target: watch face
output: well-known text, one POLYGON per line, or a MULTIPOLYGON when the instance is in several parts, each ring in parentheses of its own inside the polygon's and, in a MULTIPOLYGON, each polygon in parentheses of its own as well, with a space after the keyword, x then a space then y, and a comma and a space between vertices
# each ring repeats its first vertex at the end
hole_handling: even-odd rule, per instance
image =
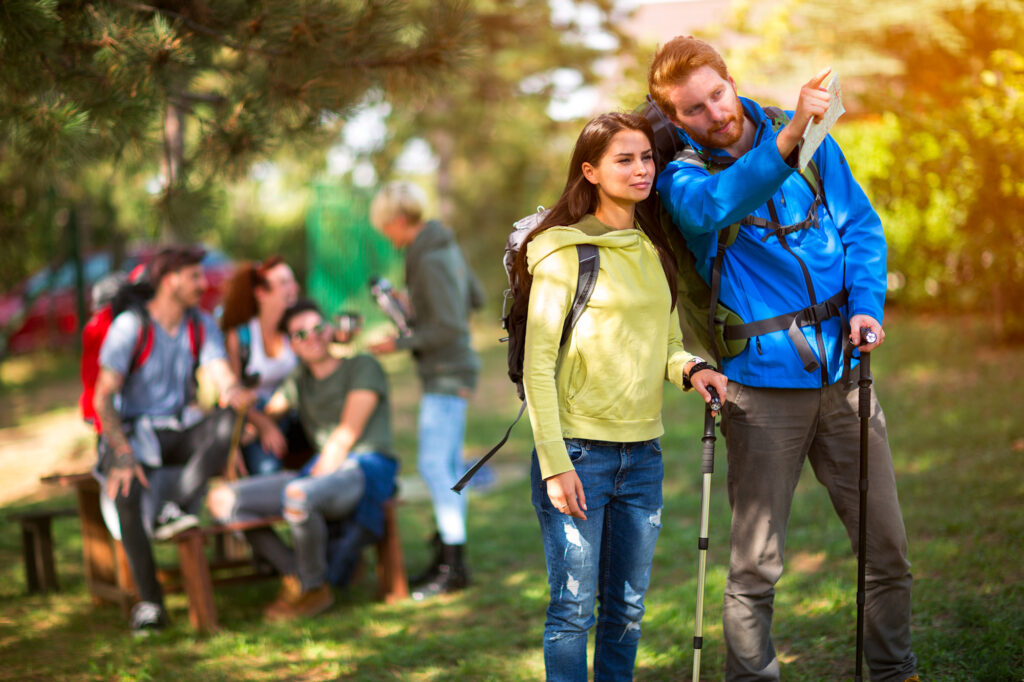
POLYGON ((699 356, 695 356, 691 359, 694 363, 694 367, 698 364, 705 363, 706 361, 705 359, 699 356))

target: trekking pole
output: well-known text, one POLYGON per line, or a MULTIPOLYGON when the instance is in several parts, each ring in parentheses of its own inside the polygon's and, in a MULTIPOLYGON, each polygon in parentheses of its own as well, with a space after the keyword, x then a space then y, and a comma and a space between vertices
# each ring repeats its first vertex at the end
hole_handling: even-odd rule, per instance
MULTIPOLYGON (((858 541, 858 552, 856 650, 855 677, 856 682, 862 682, 863 639, 864 635, 864 613, 866 597, 866 534, 868 477, 868 454, 869 422, 871 414, 870 402, 872 379, 870 368, 870 353, 862 351, 860 355, 859 402, 860 433, 859 516, 858 541)), ((869 327, 861 327, 861 344, 871 344, 877 340, 876 334, 869 327)))
POLYGON ((702 629, 706 558, 709 543, 708 532, 711 476, 714 470, 715 422, 713 413, 721 409, 721 402, 716 389, 709 385, 707 389, 711 396, 711 401, 707 404, 705 414, 704 433, 701 439, 702 445, 702 491, 700 524, 698 542, 699 557, 698 562, 698 584, 694 640, 693 638, 694 652, 692 682, 699 682, 700 663, 703 640, 702 629))

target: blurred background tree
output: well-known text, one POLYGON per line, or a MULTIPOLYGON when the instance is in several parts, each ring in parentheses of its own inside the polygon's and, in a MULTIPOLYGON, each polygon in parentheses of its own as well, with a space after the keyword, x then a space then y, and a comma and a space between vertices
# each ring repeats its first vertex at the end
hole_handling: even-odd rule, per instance
POLYGON ((464 59, 474 25, 467 5, 457 0, 442 0, 417 8, 396 0, 280 2, 185 0, 173 2, 10 0, 0 14, 0 187, 5 248, 0 268, 0 289, 58 253, 50 247, 61 241, 57 208, 78 205, 77 216, 90 215, 89 225, 103 225, 108 234, 91 234, 90 242, 117 241, 129 236, 167 240, 203 238, 220 219, 228 180, 245 177, 255 163, 287 148, 293 156, 325 142, 349 110, 372 88, 427 90, 464 59), (116 203, 117 215, 107 215, 116 203))
POLYGON ((386 130, 379 144, 361 152, 382 182, 398 175, 426 175, 437 199, 437 216, 462 236, 462 246, 486 283, 492 301, 498 301, 505 285, 500 259, 511 224, 540 205, 554 203, 564 183, 571 146, 597 97, 585 94, 611 75, 606 69, 615 57, 629 52, 635 44, 619 27, 626 13, 611 0, 554 3, 547 0, 476 0, 472 3, 477 24, 474 42, 467 47, 472 66, 441 88, 428 93, 400 90, 384 92, 380 102, 386 130), (402 162, 411 149, 430 164, 427 168, 410 168, 402 162))
POLYGON ((994 338, 1006 342, 1024 342, 1024 150, 1024 5, 1017 0, 868 0, 852 4, 815 0, 781 2, 770 12, 744 1, 733 8, 738 29, 763 38, 737 58, 740 67, 760 71, 763 80, 790 78, 798 70, 801 83, 827 62, 843 77, 844 92, 854 100, 854 123, 842 122, 835 131, 854 170, 883 217, 888 236, 891 298, 897 302, 940 311, 982 310, 992 315, 994 338))
MULTIPOLYGON (((306 211, 315 187, 357 196, 396 176, 411 176, 433 188, 439 217, 453 226, 497 303, 504 282, 498 259, 512 221, 558 197, 572 143, 584 120, 601 108, 631 108, 639 98, 654 45, 639 45, 624 30, 627 11, 613 0, 412 0, 312 1, 303 3, 191 0, 174 2, 7 0, 0 16, 0 153, 0 291, 46 262, 69 253, 73 243, 122 246, 129 240, 200 239, 241 258, 279 252, 304 271, 306 211)), ((941 311, 982 309, 992 314, 997 337, 1024 341, 1024 102, 1024 5, 1015 0, 868 0, 853 5, 825 0, 733 1, 730 25, 712 27, 743 93, 791 108, 798 86, 825 63, 841 74, 850 112, 834 130, 857 175, 882 215, 889 236, 890 298, 894 303, 941 311)))

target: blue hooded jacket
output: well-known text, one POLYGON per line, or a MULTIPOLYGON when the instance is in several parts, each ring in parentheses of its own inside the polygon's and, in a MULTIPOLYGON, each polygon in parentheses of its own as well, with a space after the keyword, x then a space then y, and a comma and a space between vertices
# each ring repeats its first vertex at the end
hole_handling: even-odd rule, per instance
MULTIPOLYGON (((726 249, 722 264, 720 302, 748 323, 798 311, 828 299, 846 287, 849 302, 841 311, 846 320, 863 313, 882 322, 886 280, 886 243, 880 219, 853 176, 839 146, 829 135, 813 155, 823 180, 825 205, 818 207, 818 226, 800 230, 779 238, 769 229, 744 224, 733 244, 726 249)), ((781 225, 792 225, 805 219, 815 196, 807 183, 779 154, 770 118, 756 102, 740 97, 747 116, 757 127, 753 148, 727 168, 713 175, 703 168, 681 160, 672 161, 658 177, 656 189, 695 258, 699 275, 708 283, 717 246, 718 231, 750 215, 772 220, 767 203, 772 198, 781 225)), ((749 386, 783 388, 817 388, 837 382, 843 377, 843 322, 839 316, 800 329, 821 367, 807 371, 785 329, 750 338, 742 354, 723 360, 723 371, 732 380, 749 386)), ((702 149, 683 130, 677 130, 685 142, 701 153, 730 158, 722 149, 702 149)))

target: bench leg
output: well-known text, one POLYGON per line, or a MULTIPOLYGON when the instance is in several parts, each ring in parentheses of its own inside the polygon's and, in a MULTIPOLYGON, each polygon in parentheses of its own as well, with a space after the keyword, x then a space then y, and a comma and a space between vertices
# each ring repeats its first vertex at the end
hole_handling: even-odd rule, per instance
POLYGON ((26 575, 26 582, 29 594, 59 590, 55 569, 50 517, 22 520, 22 531, 23 553, 26 575))
POLYGON ((219 628, 213 594, 212 581, 208 562, 204 549, 204 537, 200 531, 187 531, 176 537, 183 587, 188 600, 190 621, 199 632, 216 632, 219 628))
POLYGON ((377 568, 379 593, 386 603, 394 603, 408 598, 410 594, 401 546, 396 512, 394 503, 386 503, 385 508, 385 529, 384 536, 377 544, 378 563, 377 568))

